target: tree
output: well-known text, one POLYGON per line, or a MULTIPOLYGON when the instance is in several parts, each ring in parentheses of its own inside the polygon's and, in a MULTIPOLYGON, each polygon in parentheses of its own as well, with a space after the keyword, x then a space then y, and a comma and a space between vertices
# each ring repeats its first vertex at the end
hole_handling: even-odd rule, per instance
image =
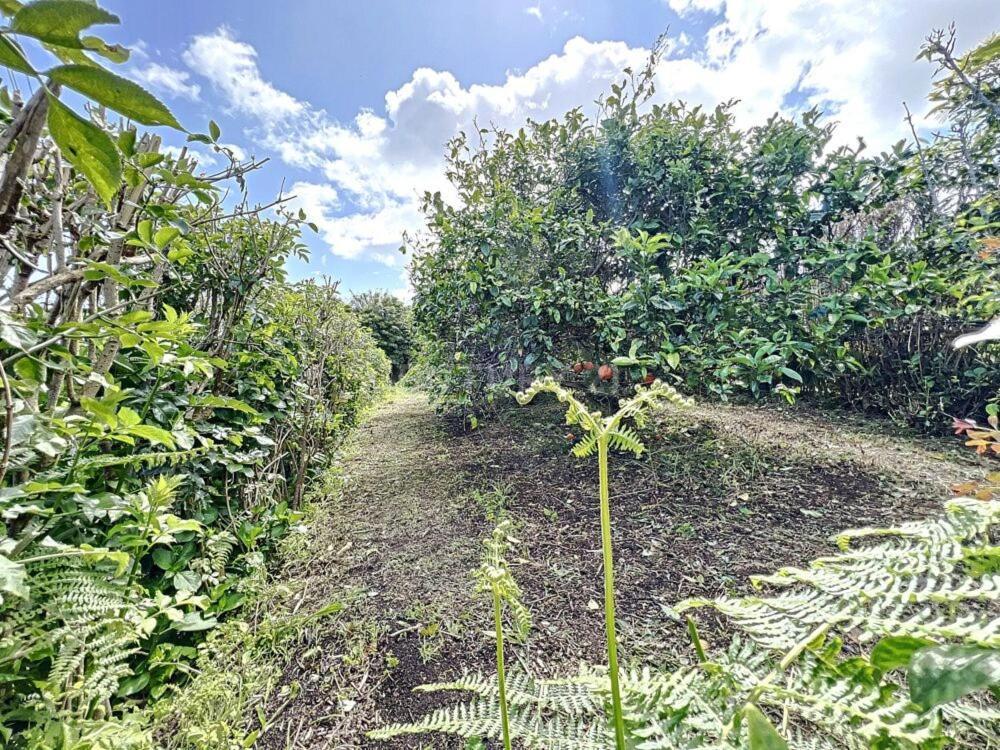
POLYGON ((384 351, 392 365, 392 378, 397 381, 408 369, 414 349, 412 315, 411 308, 388 292, 372 291, 354 295, 350 303, 363 325, 371 331, 380 348, 384 351))

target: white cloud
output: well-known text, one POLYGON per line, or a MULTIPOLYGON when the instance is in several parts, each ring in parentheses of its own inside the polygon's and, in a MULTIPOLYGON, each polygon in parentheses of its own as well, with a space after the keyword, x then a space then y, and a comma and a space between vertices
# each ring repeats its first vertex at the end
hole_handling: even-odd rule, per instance
POLYGON ((231 107, 238 112, 270 121, 274 121, 301 113, 305 106, 288 94, 279 90, 263 79, 257 65, 257 52, 251 45, 236 40, 231 30, 224 26, 211 34, 195 36, 183 55, 184 63, 195 72, 207 78, 226 98, 231 107))
POLYGON ((404 258, 401 253, 372 252, 370 256, 372 259, 380 263, 389 267, 396 267, 402 265, 404 258))
POLYGON ((201 87, 197 84, 190 82, 191 74, 187 71, 176 69, 156 62, 152 62, 145 66, 132 71, 131 76, 138 82, 145 85, 156 92, 170 96, 184 98, 196 101, 200 98, 201 87))
POLYGON ((391 293, 403 302, 408 303, 412 302, 415 292, 407 276, 404 280, 405 282, 405 286, 391 291, 391 293))
POLYGON ((388 199, 381 205, 369 211, 345 212, 338 190, 328 183, 297 182, 291 187, 290 194, 296 197, 289 204, 294 208, 302 208, 319 229, 322 237, 334 254, 344 258, 357 258, 367 251, 367 257, 389 266, 399 265, 402 259, 397 251, 402 241, 403 232, 421 225, 422 218, 414 201, 388 199))
POLYGON ((694 12, 706 12, 719 13, 726 0, 666 0, 668 6, 673 10, 680 15, 688 15, 694 12))
MULTIPOLYGON (((347 258, 387 259, 393 255, 404 233, 424 226, 417 205, 424 189, 451 195, 444 173, 444 144, 459 132, 472 130, 474 123, 510 128, 558 115, 578 105, 589 106, 628 67, 643 67, 649 51, 620 42, 570 38, 561 50, 496 84, 463 84, 450 72, 418 67, 403 85, 386 93, 382 110, 362 110, 345 123, 273 86, 259 69, 256 51, 225 28, 195 38, 183 58, 193 71, 206 76, 231 107, 249 120, 248 136, 288 164, 309 171, 311 177, 292 187, 334 254, 347 258)), ((992 0, 967 0, 953 5, 931 0, 786 0, 764 3, 754 0, 666 0, 677 13, 715 12, 703 37, 673 44, 657 70, 657 101, 680 99, 711 107, 730 98, 741 100, 736 112, 741 125, 760 124, 778 109, 790 115, 816 104, 839 123, 838 138, 845 143, 862 134, 875 149, 905 136, 901 102, 920 110, 934 70, 913 58, 927 32, 956 20, 964 49, 1000 25, 1000 7, 992 0)))
POLYGON ((541 8, 540 3, 535 5, 524 8, 524 12, 540 21, 544 21, 543 13, 541 8))
POLYGON ((741 99, 740 111, 742 124, 758 123, 783 105, 796 90, 809 106, 817 106, 840 123, 837 138, 843 143, 861 135, 874 147, 883 147, 904 136, 902 101, 908 101, 913 109, 923 110, 933 68, 913 59, 927 33, 956 21, 962 45, 973 45, 1000 24, 1000 6, 991 0, 966 0, 961 3, 942 3, 935 0, 883 0, 877 4, 859 0, 786 0, 764 3, 753 0, 669 0, 672 7, 682 12, 713 10, 721 15, 707 33, 704 54, 694 59, 665 61, 658 72, 661 94, 709 104, 732 97, 741 99))

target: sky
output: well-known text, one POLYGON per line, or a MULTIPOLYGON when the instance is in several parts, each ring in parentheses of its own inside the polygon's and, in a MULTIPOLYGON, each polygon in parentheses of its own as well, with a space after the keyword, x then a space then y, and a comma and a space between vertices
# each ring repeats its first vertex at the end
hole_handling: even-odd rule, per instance
MULTIPOLYGON (((421 231, 420 197, 426 189, 451 194, 443 172, 444 145, 452 136, 481 122, 515 129, 527 121, 555 117, 580 104, 593 113, 593 102, 628 66, 643 67, 655 38, 668 31, 670 41, 656 77, 658 101, 679 99, 708 106, 736 98, 739 124, 756 125, 778 110, 791 116, 816 105, 838 124, 838 141, 853 142, 860 135, 875 152, 906 136, 904 100, 928 129, 934 122, 922 119, 933 67, 914 58, 925 35, 954 21, 961 50, 1000 30, 1000 2, 989 0, 431 0, 102 0, 100 4, 121 16, 122 25, 101 30, 104 37, 134 50, 124 72, 164 99, 190 131, 206 132, 209 118, 221 125, 224 141, 240 153, 272 160, 249 180, 252 199, 265 204, 282 192, 305 210, 320 232, 306 232, 310 261, 289 261, 289 273, 294 279, 323 274, 339 278, 346 293, 380 288, 407 298, 406 257, 398 251, 404 233, 421 231)), ((164 131, 166 142, 183 146, 183 138, 164 131)), ((203 151, 203 166, 211 167, 211 154, 203 151)))

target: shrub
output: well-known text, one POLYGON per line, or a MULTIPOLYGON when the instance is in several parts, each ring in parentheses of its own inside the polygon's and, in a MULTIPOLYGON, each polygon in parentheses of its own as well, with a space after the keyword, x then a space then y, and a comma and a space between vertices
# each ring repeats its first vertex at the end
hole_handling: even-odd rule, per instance
MULTIPOLYGON (((623 362, 615 383, 620 393, 650 372, 690 390, 728 399, 808 396, 881 412, 929 428, 940 424, 941 412, 967 414, 998 395, 1000 360, 996 347, 957 353, 942 345, 949 337, 987 321, 999 312, 993 230, 1000 216, 994 159, 1000 126, 994 104, 1000 49, 993 39, 956 62, 946 34, 931 36, 922 54, 940 67, 932 98, 953 132, 866 158, 859 149, 830 146, 834 128, 809 111, 798 122, 777 116, 749 130, 736 127, 730 102, 710 111, 673 104, 638 108, 651 93, 651 75, 634 75, 605 99, 594 122, 575 109, 561 120, 532 124, 518 133, 494 132, 476 144, 461 135, 449 147, 449 172, 460 201, 450 206, 437 195, 425 196, 428 237, 417 244, 412 269, 415 321, 424 340, 431 391, 443 407, 483 411, 496 397, 546 374, 566 381, 574 361, 623 362)), ((570 382, 596 389, 596 373, 587 371, 570 382)))
MULTIPOLYGON (((299 232, 305 218, 277 207, 266 215, 235 190, 260 163, 239 161, 221 145, 215 123, 206 134, 190 134, 229 163, 208 177, 184 154, 175 158, 160 151, 160 136, 109 122, 97 105, 81 118, 58 99, 58 84, 139 123, 181 128, 161 101, 100 66, 54 66, 43 73, 50 83, 22 106, 6 88, 0 91, 9 152, 0 174, 0 233, 18 253, 3 253, 0 269, 7 304, 0 313, 0 384, 5 414, 0 469, 0 742, 4 747, 70 750, 152 746, 140 709, 184 678, 204 634, 245 601, 240 579, 259 572, 274 544, 302 519, 295 507, 305 481, 388 380, 389 363, 366 330, 330 290, 313 285, 285 286, 285 259, 305 252, 299 232)), ((118 21, 111 13, 78 0, 53 0, 44 4, 4 3, 3 11, 22 32, 4 32, 4 65, 26 74, 44 67, 23 62, 18 36, 34 37, 33 53, 66 56, 63 43, 92 24, 118 21), (49 24, 65 18, 54 45, 49 24)), ((97 55, 120 61, 127 51, 89 36, 71 51, 74 59, 97 55)))
POLYGON ((371 331, 377 343, 392 364, 392 380, 399 380, 407 372, 414 351, 414 334, 412 326, 412 314, 410 308, 395 296, 385 292, 367 292, 353 295, 350 303, 362 324, 371 331))

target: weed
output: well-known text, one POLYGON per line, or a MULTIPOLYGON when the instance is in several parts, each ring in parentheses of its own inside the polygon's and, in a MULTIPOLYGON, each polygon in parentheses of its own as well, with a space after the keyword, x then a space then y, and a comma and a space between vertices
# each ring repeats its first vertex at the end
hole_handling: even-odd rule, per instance
POLYGON ((497 482, 488 490, 474 490, 473 499, 480 508, 489 522, 495 524, 499 522, 505 514, 508 508, 512 493, 512 487, 509 483, 497 482))

